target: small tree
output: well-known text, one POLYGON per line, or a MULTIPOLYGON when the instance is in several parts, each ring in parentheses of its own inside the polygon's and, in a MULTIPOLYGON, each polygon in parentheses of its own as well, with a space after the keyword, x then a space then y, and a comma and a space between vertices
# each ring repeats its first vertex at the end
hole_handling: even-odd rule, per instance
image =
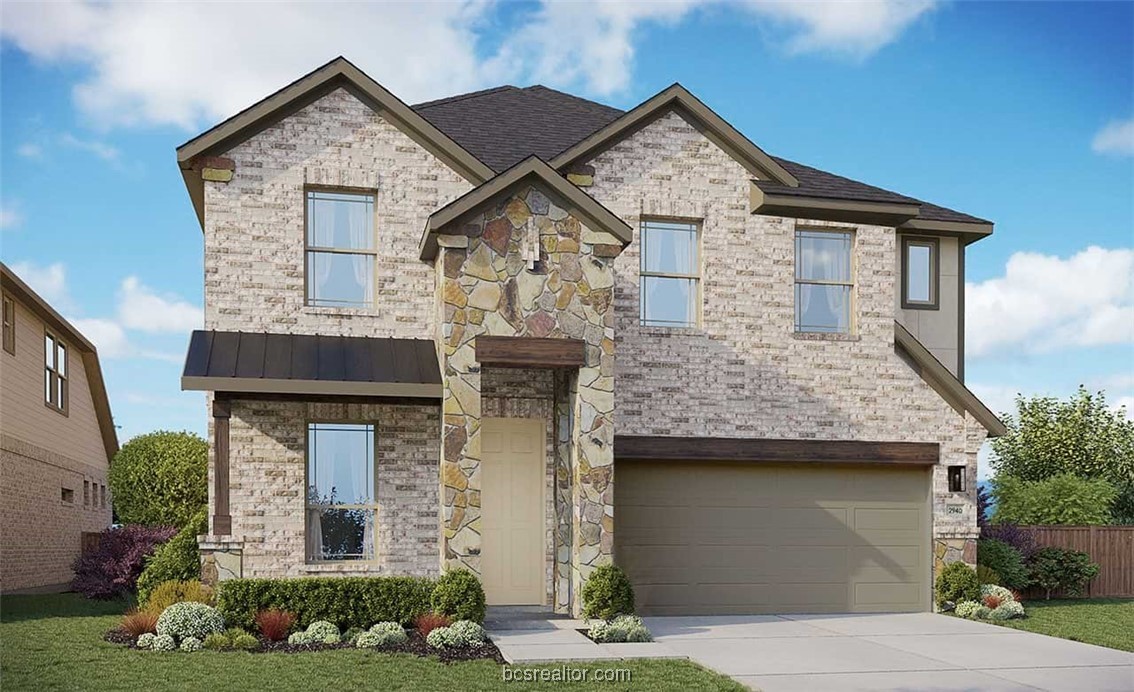
POLYGON ((200 436, 187 432, 158 431, 133 438, 122 447, 112 462, 109 473, 109 480, 116 514, 122 523, 183 527, 208 504, 207 475, 208 445, 200 436))
POLYGON ((1085 591, 1088 584, 1099 572, 1099 566, 1091 562, 1088 554, 1082 552, 1056 547, 1045 547, 1036 552, 1030 561, 1031 578, 1034 584, 1045 591, 1046 598, 1050 599, 1053 592, 1061 592, 1069 596, 1081 596, 1085 591))
POLYGON ((993 482, 993 495, 997 503, 993 521, 1029 525, 1080 525, 1108 523, 1111 517, 1110 507, 1117 493, 1111 484, 1102 479, 1088 480, 1069 474, 1062 474, 1043 480, 1028 482, 1009 476, 998 476, 993 482))

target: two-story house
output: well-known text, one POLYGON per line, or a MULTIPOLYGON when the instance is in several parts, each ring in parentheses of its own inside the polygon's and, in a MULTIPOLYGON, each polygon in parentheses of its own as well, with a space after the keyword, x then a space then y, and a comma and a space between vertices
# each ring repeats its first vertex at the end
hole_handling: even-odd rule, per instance
POLYGON ((102 531, 111 524, 112 508, 107 481, 109 465, 119 446, 95 347, 5 264, 0 263, 3 315, 3 339, 0 354, 0 592, 65 590, 73 578, 72 565, 81 552, 81 533, 102 531))
POLYGON ((987 221, 769 155, 677 84, 626 112, 540 86, 505 87, 409 106, 341 57, 179 147, 178 162, 204 232, 206 330, 192 334, 182 386, 211 394, 210 535, 201 538, 206 578, 435 573, 459 565, 480 574, 490 603, 539 605, 578 612, 581 587, 593 567, 612 560, 628 571, 644 614, 929 610, 933 570, 948 560, 975 562, 975 467, 979 445, 1004 427, 963 385, 964 267, 966 247, 993 232, 987 221))

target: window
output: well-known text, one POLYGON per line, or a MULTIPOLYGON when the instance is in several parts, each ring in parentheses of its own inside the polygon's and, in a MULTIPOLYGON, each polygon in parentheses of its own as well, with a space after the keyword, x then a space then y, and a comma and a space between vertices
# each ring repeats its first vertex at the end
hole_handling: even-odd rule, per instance
POLYGON ((74 490, 69 488, 61 488, 61 500, 66 503, 70 504, 74 504, 74 490))
POLYGON ((640 297, 640 324, 644 326, 683 327, 695 327, 699 322, 700 292, 699 225, 695 222, 679 221, 643 220, 640 227, 641 257, 639 293, 640 297))
POLYGON ((83 486, 83 502, 84 506, 90 506, 90 495, 91 485, 89 481, 84 481, 83 486))
POLYGON ((310 306, 364 308, 373 306, 376 265, 376 241, 374 227, 375 195, 367 194, 321 191, 307 191, 306 197, 306 301, 310 306))
POLYGON ((938 294, 939 282, 939 243, 937 239, 915 238, 902 238, 902 308, 907 309, 928 309, 935 310, 939 308, 938 294))
POLYGON ((965 492, 965 466, 958 465, 947 467, 949 492, 965 492))
POLYGON ((100 485, 100 507, 105 509, 107 505, 107 489, 105 485, 100 485))
POLYGON ((800 332, 849 334, 852 329, 853 299, 853 254, 854 235, 851 231, 801 230, 796 231, 795 256, 795 331, 800 332))
POLYGON ((68 375, 67 358, 67 350, 64 344, 49 333, 45 333, 45 404, 63 413, 67 411, 68 388, 67 379, 68 375))
POLYGON ((3 322, 2 335, 3 349, 10 354, 15 355, 15 308, 14 301, 7 296, 3 296, 2 303, 2 318, 3 322))
POLYGON ((313 423, 308 425, 307 469, 306 542, 308 560, 314 561, 373 560, 375 555, 376 484, 375 477, 375 429, 373 424, 313 423))

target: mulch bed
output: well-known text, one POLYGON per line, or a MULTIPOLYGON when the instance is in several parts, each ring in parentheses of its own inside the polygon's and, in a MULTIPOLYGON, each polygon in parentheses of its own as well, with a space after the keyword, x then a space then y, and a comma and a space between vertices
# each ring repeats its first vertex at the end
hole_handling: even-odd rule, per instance
MULTIPOLYGON (((475 660, 491 660, 501 664, 507 663, 494 643, 487 642, 481 646, 452 649, 439 649, 429 646, 424 637, 416 630, 407 630, 409 637, 405 643, 398 646, 378 648, 370 650, 382 653, 401 653, 425 657, 434 657, 445 663, 475 660)), ((248 653, 281 653, 292 654, 356 648, 348 643, 309 645, 291 645, 286 640, 273 642, 259 636, 261 647, 248 653)), ((104 639, 109 642, 135 648, 135 638, 122 629, 112 629, 105 634, 104 639)))

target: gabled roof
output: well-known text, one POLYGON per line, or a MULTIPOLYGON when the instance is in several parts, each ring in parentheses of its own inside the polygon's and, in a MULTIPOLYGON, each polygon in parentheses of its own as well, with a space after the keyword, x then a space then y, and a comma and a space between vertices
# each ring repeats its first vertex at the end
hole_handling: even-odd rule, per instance
POLYGON ((193 170, 193 160, 198 157, 223 154, 237 145, 338 88, 344 88, 383 116, 473 184, 478 185, 493 176, 493 170, 346 59, 340 56, 183 144, 177 148, 177 158, 199 218, 203 223, 203 186, 198 172, 193 170))
POLYGON ((492 179, 436 211, 428 219, 419 245, 421 259, 428 260, 436 256, 438 246, 436 236, 446 227, 507 191, 520 185, 538 182, 571 212, 594 229, 609 232, 625 245, 631 243, 633 236, 633 230, 616 215, 565 178, 538 157, 530 156, 492 179))
POLYGON ((37 315, 41 320, 79 352, 84 368, 101 436, 108 462, 112 461, 119 448, 118 441, 96 348, 89 340, 33 290, 5 264, 0 261, 0 283, 4 290, 37 315))
POLYGON ((932 387, 956 410, 961 413, 968 412, 985 427, 991 437, 998 437, 1006 434, 1007 430, 1003 422, 989 409, 955 376, 904 327, 895 320, 895 345, 908 356, 919 375, 932 387))
POLYGON ((670 110, 677 110, 712 141, 739 161, 752 174, 762 179, 768 179, 785 186, 798 186, 798 181, 791 173, 693 95, 680 84, 675 83, 622 116, 559 154, 550 162, 553 167, 562 169, 590 157, 629 136, 670 110))

